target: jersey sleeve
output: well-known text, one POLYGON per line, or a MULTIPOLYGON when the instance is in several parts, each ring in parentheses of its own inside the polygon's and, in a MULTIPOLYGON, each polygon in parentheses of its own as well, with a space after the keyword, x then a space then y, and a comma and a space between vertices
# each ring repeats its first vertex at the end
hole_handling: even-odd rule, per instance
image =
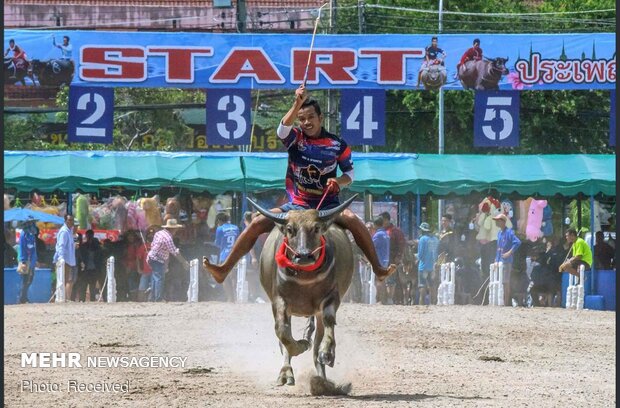
POLYGON ((343 139, 341 143, 341 148, 337 159, 340 170, 344 173, 349 172, 353 170, 353 163, 352 159, 351 150, 347 144, 343 139))
POLYGON ((279 138, 287 149, 293 144, 296 139, 298 135, 298 130, 291 126, 284 126, 280 121, 277 131, 278 138, 279 138))

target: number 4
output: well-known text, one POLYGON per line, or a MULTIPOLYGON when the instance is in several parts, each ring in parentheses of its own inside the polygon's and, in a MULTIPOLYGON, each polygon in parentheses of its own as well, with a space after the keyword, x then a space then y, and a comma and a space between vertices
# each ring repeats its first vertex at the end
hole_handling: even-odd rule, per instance
MULTIPOLYGON (((378 129, 378 122, 372 120, 373 116, 373 96, 363 96, 363 111, 364 109, 362 128, 363 126, 363 139, 372 139, 372 135, 373 131, 378 129)), ((346 123, 347 129, 356 130, 360 130, 360 124, 359 120, 361 104, 361 101, 358 102, 347 119, 346 123)))

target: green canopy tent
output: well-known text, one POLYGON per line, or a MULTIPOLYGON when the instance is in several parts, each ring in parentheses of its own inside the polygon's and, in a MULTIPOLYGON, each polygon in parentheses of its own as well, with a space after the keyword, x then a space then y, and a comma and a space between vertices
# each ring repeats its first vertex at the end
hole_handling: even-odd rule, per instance
MULTIPOLYGON (((350 187, 353 192, 388 193, 399 195, 410 193, 444 195, 450 194, 465 195, 475 191, 486 191, 493 189, 501 193, 515 193, 526 196, 535 194, 547 196, 557 195, 572 196, 581 193, 589 196, 601 193, 610 196, 616 196, 615 169, 615 155, 462 155, 354 153, 355 181, 350 187)), ((254 154, 242 156, 247 191, 258 191, 268 189, 283 188, 287 162, 286 154, 254 154)))
MULTIPOLYGON (((37 190, 43 192, 59 191, 70 192, 80 189, 84 191, 96 191, 100 188, 121 187, 128 189, 156 189, 169 186, 218 194, 226 191, 257 192, 272 189, 283 189, 288 159, 286 153, 179 153, 157 152, 81 152, 77 151, 35 152, 5 151, 4 156, 4 187, 24 191, 37 190)), ((397 195, 411 194, 466 195, 475 191, 487 191, 493 189, 501 193, 515 193, 526 196, 536 194, 546 196, 556 195, 573 196, 580 193, 589 196, 604 194, 608 196, 616 196, 615 173, 615 155, 459 155, 354 153, 355 181, 351 187, 352 192, 389 193, 397 195)))

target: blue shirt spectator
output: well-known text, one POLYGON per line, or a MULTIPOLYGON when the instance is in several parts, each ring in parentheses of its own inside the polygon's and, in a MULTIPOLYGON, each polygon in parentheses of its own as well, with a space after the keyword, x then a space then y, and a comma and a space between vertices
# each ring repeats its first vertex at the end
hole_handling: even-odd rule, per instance
POLYGON ((520 239, 516 236, 511 228, 506 227, 504 222, 504 228, 500 229, 498 233, 497 242, 497 248, 496 253, 495 262, 499 262, 508 263, 512 264, 514 254, 517 249, 521 244, 520 239), (508 251, 510 255, 504 258, 502 255, 508 253, 508 251))
POLYGON ((229 216, 225 213, 221 213, 216 216, 216 221, 218 225, 216 232, 215 245, 220 248, 220 255, 219 262, 223 262, 228 256, 233 246, 239 235, 239 228, 235 225, 230 223, 229 216))
POLYGON ((23 227, 23 233, 20 237, 20 241, 19 262, 23 262, 27 264, 33 270, 37 262, 36 240, 37 232, 37 228, 33 223, 29 223, 23 227))
POLYGON ((435 263, 437 259, 438 253, 439 240, 434 236, 428 234, 428 232, 423 229, 424 224, 429 225, 426 223, 422 223, 420 229, 424 232, 418 243, 418 271, 432 271, 435 263))
POLYGON ((380 263, 382 267, 387 267, 389 263, 389 255, 390 239, 385 228, 381 227, 376 230, 372 238, 380 263))

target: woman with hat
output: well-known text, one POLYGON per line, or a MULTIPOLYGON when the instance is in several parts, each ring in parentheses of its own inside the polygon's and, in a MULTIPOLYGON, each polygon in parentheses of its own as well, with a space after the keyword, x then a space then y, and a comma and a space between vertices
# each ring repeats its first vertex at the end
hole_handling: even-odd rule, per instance
POLYGON ((167 219, 161 230, 157 231, 154 235, 150 250, 147 256, 147 261, 152 270, 152 288, 150 300, 156 302, 161 301, 163 297, 164 281, 164 275, 167 270, 169 257, 171 255, 178 259, 184 266, 185 268, 189 268, 189 264, 180 253, 180 251, 174 244, 173 239, 179 229, 184 227, 178 223, 176 219, 167 219))

